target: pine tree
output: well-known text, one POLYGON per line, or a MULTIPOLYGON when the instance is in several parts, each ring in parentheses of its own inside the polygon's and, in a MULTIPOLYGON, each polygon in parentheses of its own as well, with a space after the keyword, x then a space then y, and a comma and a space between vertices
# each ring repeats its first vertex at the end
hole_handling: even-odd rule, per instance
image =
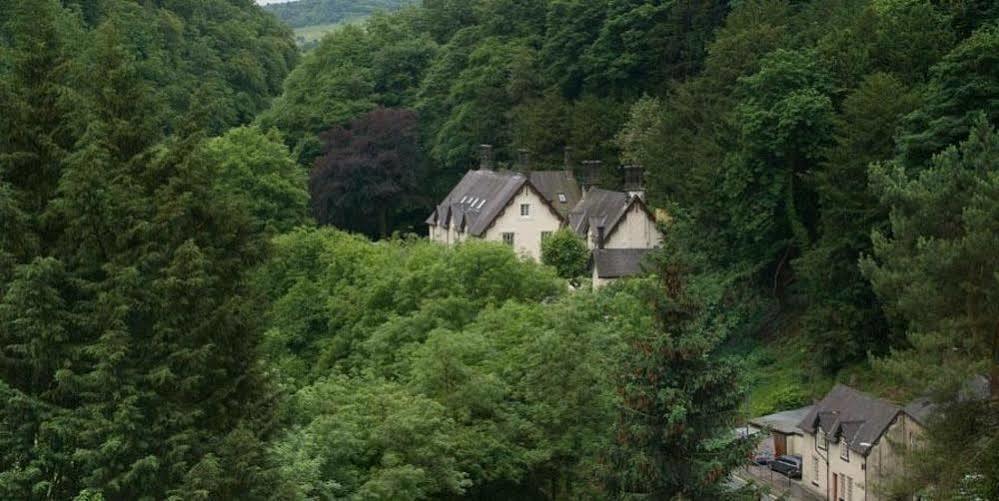
POLYGON ((744 395, 739 366, 736 362, 721 357, 717 351, 726 334, 705 321, 696 299, 686 288, 691 269, 678 260, 670 260, 663 269, 660 287, 655 288, 649 303, 656 315, 656 329, 627 339, 630 349, 618 370, 618 390, 621 412, 613 430, 614 442, 609 454, 610 473, 606 482, 608 494, 624 499, 718 499, 725 491, 723 484, 730 471, 742 463, 748 452, 749 441, 733 438, 730 427, 744 395))
POLYGON ((864 259, 862 267, 890 316, 905 327, 908 343, 877 364, 882 371, 914 391, 928 391, 944 404, 930 431, 930 450, 937 453, 919 456, 918 478, 910 479, 911 486, 932 485, 943 499, 960 493, 978 493, 983 500, 999 496, 998 447, 999 400, 995 398, 999 382, 999 286, 995 270, 999 269, 999 147, 999 133, 980 115, 965 142, 947 149, 916 173, 897 162, 874 165, 871 173, 883 203, 891 209, 891 233, 875 232, 873 255, 864 259), (981 400, 981 395, 962 399, 956 398, 973 376, 989 373, 993 392, 991 402, 981 400), (939 452, 956 447, 965 452, 957 457, 939 452))

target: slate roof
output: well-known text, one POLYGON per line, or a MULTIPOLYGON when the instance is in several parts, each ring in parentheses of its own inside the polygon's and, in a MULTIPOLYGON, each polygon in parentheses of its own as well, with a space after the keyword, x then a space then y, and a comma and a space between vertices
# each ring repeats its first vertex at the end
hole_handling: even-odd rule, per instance
MULTIPOLYGON (((523 174, 511 171, 496 171, 485 169, 468 171, 462 179, 451 191, 444 200, 424 222, 429 225, 440 225, 446 228, 452 224, 474 236, 481 237, 514 196, 527 184, 543 196, 547 197, 523 174)), ((556 176, 545 175, 544 179, 552 189, 558 189, 562 185, 553 181, 556 176)), ((553 211, 558 212, 557 206, 549 204, 553 211)), ((558 191, 553 196, 557 197, 558 191)))
POLYGON ((570 212, 577 204, 582 196, 581 188, 571 173, 563 170, 529 172, 529 178, 532 184, 564 218, 568 218, 570 212), (565 203, 559 198, 560 194, 564 195, 565 203))
POLYGON ((808 406, 797 409, 785 411, 751 419, 749 423, 759 428, 769 428, 785 435, 792 434, 799 434, 803 431, 797 426, 807 414, 811 412, 814 406, 808 406))
POLYGON ((645 258, 653 249, 594 249, 593 254, 594 265, 598 278, 618 278, 640 274, 645 271, 645 258))
POLYGON ((866 456, 874 443, 878 441, 900 413, 905 412, 902 408, 887 401, 867 395, 844 385, 838 384, 806 415, 797 426, 806 432, 814 435, 819 427, 833 439, 838 438, 845 441, 850 449, 866 456))
POLYGON ((591 226, 603 224, 607 234, 625 214, 629 206, 630 198, 628 194, 624 192, 606 190, 594 187, 588 190, 583 198, 569 214, 569 222, 571 229, 579 235, 585 237, 591 226))
MULTIPOLYGON (((959 390, 957 394, 957 400, 960 402, 988 400, 991 395, 990 379, 982 375, 975 375, 964 383, 959 390)), ((918 422, 924 425, 928 423, 929 418, 933 415, 940 406, 929 397, 921 397, 912 401, 904 407, 904 411, 918 422)))

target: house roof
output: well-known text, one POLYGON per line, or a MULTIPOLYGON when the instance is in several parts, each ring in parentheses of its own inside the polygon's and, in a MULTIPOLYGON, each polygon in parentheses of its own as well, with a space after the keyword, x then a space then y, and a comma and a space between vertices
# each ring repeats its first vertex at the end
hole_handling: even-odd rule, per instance
MULTIPOLYGON (((988 377, 981 375, 976 375, 964 382, 958 391, 956 397, 958 402, 978 401, 987 400, 991 397, 990 381, 988 377)), ((904 407, 904 411, 914 419, 925 426, 933 414, 938 410, 939 406, 932 398, 926 396, 915 399, 904 407)))
POLYGON ((429 225, 440 225, 446 228, 450 225, 460 228, 465 228, 468 233, 478 237, 482 236, 516 193, 526 185, 540 195, 555 214, 565 219, 525 175, 515 172, 480 169, 468 171, 462 179, 435 209, 425 222, 429 225))
POLYGON ((759 428, 765 428, 773 430, 783 434, 799 434, 803 431, 797 426, 807 414, 813 410, 814 406, 808 406, 800 408, 776 413, 751 419, 750 424, 759 428))
POLYGON ((630 198, 627 193, 596 188, 590 188, 585 194, 577 205, 572 210, 569 215, 569 222, 571 229, 579 235, 585 237, 592 225, 603 225, 606 232, 610 232, 611 228, 621 219, 626 212, 629 204, 630 198))
POLYGON ((645 271, 645 258, 652 249, 595 249, 593 253, 594 265, 598 278, 618 278, 640 274, 645 271))
POLYGON ((580 201, 569 215, 569 224, 572 230, 582 237, 586 237, 591 227, 603 226, 605 231, 605 238, 609 239, 625 216, 634 207, 640 208, 650 220, 655 221, 655 217, 648 208, 640 197, 633 196, 625 192, 614 191, 597 188, 592 188, 585 193, 580 201))
POLYGON ((577 204, 582 196, 581 190, 572 173, 564 170, 557 170, 553 171, 529 171, 529 179, 533 185, 564 218, 568 218, 570 212, 577 204))
POLYGON ((820 428, 831 437, 844 440, 850 449, 866 456, 874 443, 878 441, 887 429, 904 410, 900 407, 887 401, 867 395, 844 385, 838 384, 804 417, 798 425, 803 431, 813 434, 820 428))

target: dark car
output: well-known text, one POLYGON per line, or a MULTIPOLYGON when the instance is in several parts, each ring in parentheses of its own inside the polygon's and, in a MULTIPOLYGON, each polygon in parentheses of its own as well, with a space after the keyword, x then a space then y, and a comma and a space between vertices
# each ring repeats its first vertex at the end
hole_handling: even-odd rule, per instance
POLYGON ((773 460, 772 455, 768 454, 759 454, 753 457, 753 463, 759 466, 766 466, 770 464, 773 460))
POLYGON ((771 470, 781 473, 791 478, 800 479, 801 477, 802 465, 802 460, 800 456, 794 455, 783 455, 770 463, 771 470))

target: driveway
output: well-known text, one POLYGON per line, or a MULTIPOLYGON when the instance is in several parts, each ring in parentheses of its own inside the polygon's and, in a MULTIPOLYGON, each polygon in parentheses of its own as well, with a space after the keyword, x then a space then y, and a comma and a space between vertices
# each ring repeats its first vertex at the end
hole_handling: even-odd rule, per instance
POLYGON ((793 480, 781 474, 772 471, 767 467, 751 465, 735 470, 733 474, 737 483, 747 483, 751 482, 758 485, 769 487, 769 494, 762 495, 761 499, 765 501, 782 500, 809 501, 824 501, 824 498, 814 493, 802 485, 800 480, 793 480))

